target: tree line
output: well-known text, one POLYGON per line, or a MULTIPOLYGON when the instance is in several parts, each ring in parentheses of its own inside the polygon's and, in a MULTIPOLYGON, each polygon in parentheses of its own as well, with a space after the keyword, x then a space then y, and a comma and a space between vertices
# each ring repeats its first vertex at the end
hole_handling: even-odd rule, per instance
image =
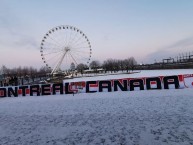
POLYGON ((101 69, 104 70, 105 74, 107 72, 112 72, 110 73, 114 72, 123 71, 128 71, 126 72, 132 71, 134 70, 136 65, 137 65, 137 62, 134 57, 130 57, 126 59, 108 59, 104 61, 103 61, 102 65, 99 61, 95 60, 90 63, 88 67, 86 64, 81 63, 77 65, 76 70, 81 73, 84 73, 84 70, 87 70, 89 67, 96 72, 97 72, 97 69, 101 69))
MULTIPOLYGON (((129 72, 134 70, 136 65, 137 65, 137 62, 134 57, 130 57, 126 59, 108 59, 104 61, 101 63, 97 60, 92 61, 89 65, 89 66, 85 64, 82 63, 78 64, 75 68, 74 63, 72 66, 71 64, 71 68, 67 72, 76 70, 80 73, 90 68, 96 71, 98 69, 102 69, 106 72, 112 72, 125 71, 129 72)), ((33 67, 26 67, 28 66, 21 67, 21 66, 13 68, 12 69, 8 68, 4 65, 0 68, 0 74, 2 74, 4 78, 5 77, 16 76, 20 78, 23 77, 29 77, 33 79, 38 78, 44 77, 48 74, 50 73, 50 69, 49 69, 46 67, 41 67, 39 70, 33 67)))
MULTIPOLYGON (((11 85, 26 84, 30 82, 34 82, 37 80, 41 80, 47 78, 49 73, 50 75, 51 70, 46 67, 42 67, 39 69, 37 69, 33 67, 26 67, 28 66, 21 67, 21 66, 13 68, 12 69, 8 68, 4 65, 0 68, 0 80, 1 86, 11 85)), ((109 72, 114 73, 112 72, 124 71, 128 72, 134 70, 136 65, 137 65, 137 62, 134 57, 129 57, 131 58, 123 59, 108 59, 104 61, 101 63, 97 60, 92 61, 89 65, 89 66, 85 64, 81 63, 76 66, 72 63, 69 69, 70 70, 65 71, 64 74, 67 75, 71 74, 73 72, 84 74, 86 70, 89 70, 89 68, 93 71, 91 72, 97 73, 99 69, 103 71, 104 73, 109 72)))
POLYGON ((35 68, 31 67, 26 67, 28 66, 23 67, 19 66, 20 67, 11 68, 13 69, 7 68, 4 64, 0 69, 0 73, 1 77, 0 82, 1 80, 0 85, 2 86, 15 85, 22 84, 22 85, 26 83, 33 82, 38 79, 40 80, 46 77, 47 73, 49 73, 50 72, 47 67, 41 67, 39 70, 35 68))
POLYGON ((4 65, 3 65, 0 70, 1 74, 3 74, 4 77, 13 76, 22 77, 26 76, 30 76, 31 78, 38 77, 36 76, 40 77, 44 77, 46 74, 47 72, 48 74, 49 70, 47 67, 41 67, 39 70, 35 68, 30 66, 31 67, 23 66, 25 67, 18 66, 20 67, 11 68, 13 69, 8 68, 4 65))

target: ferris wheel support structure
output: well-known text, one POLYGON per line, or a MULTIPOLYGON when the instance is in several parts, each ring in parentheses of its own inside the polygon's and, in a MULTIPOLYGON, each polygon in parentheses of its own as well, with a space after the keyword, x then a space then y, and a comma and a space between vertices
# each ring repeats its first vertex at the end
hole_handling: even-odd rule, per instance
POLYGON ((51 75, 55 73, 53 72, 59 71, 60 67, 65 56, 67 52, 68 51, 65 51, 60 60, 53 70, 52 69, 51 75))

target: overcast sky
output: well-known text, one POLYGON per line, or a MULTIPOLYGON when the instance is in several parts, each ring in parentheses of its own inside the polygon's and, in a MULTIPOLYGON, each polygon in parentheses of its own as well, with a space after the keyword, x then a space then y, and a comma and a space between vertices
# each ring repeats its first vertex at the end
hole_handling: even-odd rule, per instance
POLYGON ((109 58, 124 59, 132 56, 135 57, 138 63, 153 63, 155 60, 160 61, 164 58, 179 56, 177 55, 188 52, 193 52, 193 0, 0 0, 0 65, 6 65, 7 67, 30 66, 36 67, 38 68, 44 65, 41 59, 39 50, 41 41, 46 32, 52 28, 59 25, 71 25, 76 27, 83 31, 87 36, 91 43, 93 51, 92 59, 102 61, 109 58))

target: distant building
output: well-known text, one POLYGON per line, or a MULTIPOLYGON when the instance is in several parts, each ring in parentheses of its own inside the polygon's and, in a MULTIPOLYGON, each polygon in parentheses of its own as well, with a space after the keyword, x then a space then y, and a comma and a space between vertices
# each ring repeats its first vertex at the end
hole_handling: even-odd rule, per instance
POLYGON ((106 71, 104 69, 100 68, 95 70, 93 69, 84 70, 84 73, 104 73, 106 71))

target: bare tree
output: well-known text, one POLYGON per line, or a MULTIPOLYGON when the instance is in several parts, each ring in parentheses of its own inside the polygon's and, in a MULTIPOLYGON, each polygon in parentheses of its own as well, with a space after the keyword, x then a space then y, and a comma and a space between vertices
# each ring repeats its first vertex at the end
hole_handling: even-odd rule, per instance
POLYGON ((134 57, 130 57, 130 67, 132 71, 133 71, 135 67, 137 64, 137 62, 134 57))
POLYGON ((123 73, 124 69, 124 60, 118 60, 119 67, 119 71, 120 69, 123 73))
POLYGON ((22 76, 22 69, 20 65, 17 69, 16 67, 17 75, 20 79, 22 76))
POLYGON ((97 69, 101 66, 100 65, 99 61, 95 61, 97 60, 93 61, 92 61, 89 66, 90 66, 90 68, 94 70, 96 73, 97 69))
POLYGON ((25 77, 27 77, 29 73, 29 68, 26 66, 24 66, 22 70, 22 75, 25 77))
POLYGON ((123 61, 124 68, 128 73, 130 69, 131 71, 132 69, 132 72, 137 64, 137 62, 134 57, 129 57, 131 58, 128 58, 124 60, 123 61))
POLYGON ((105 71, 105 72, 110 71, 112 72, 113 70, 113 59, 107 59, 107 60, 103 62, 102 66, 105 71))
POLYGON ((78 64, 76 68, 78 72, 81 72, 79 73, 83 74, 84 70, 88 68, 88 66, 82 63, 81 63, 79 64, 78 64))
POLYGON ((4 64, 1 69, 2 74, 5 78, 6 77, 9 75, 9 70, 4 64))
POLYGON ((39 76, 40 80, 44 77, 46 77, 49 73, 50 75, 51 71, 48 67, 44 66, 40 68, 38 74, 38 78, 39 76))
POLYGON ((29 70, 29 75, 33 82, 34 82, 34 81, 37 76, 37 69, 36 69, 32 67, 30 67, 29 70))
POLYGON ((117 72, 121 69, 120 68, 119 60, 114 59, 113 62, 113 71, 115 72, 117 72))
POLYGON ((128 58, 124 60, 124 68, 128 73, 130 69, 130 58, 128 58))

